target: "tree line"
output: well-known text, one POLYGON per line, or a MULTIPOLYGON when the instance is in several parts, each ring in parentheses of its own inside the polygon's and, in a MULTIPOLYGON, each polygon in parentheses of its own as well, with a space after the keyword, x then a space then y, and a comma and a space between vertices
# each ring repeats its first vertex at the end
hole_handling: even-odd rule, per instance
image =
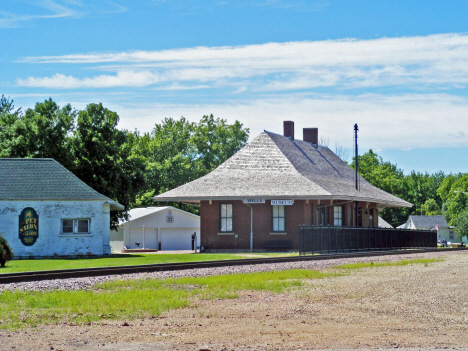
MULTIPOLYGON (((125 206, 126 210, 136 207, 154 205, 152 197, 205 175, 218 166, 246 144, 250 131, 237 121, 229 125, 226 120, 209 115, 204 115, 198 123, 190 122, 183 117, 178 119, 166 118, 161 123, 156 123, 152 131, 147 133, 117 129, 119 118, 118 114, 97 103, 88 104, 84 110, 76 110, 69 104, 61 107, 50 98, 23 112, 21 108, 15 108, 12 100, 2 96, 0 100, 0 157, 39 158, 53 158, 73 173, 80 179, 95 190, 125 206)), ((113 212, 111 226, 115 228, 120 217, 126 217, 125 213, 113 212)), ((175 205, 196 213, 198 209, 176 204, 175 205)))
MULTIPOLYGON (((61 107, 50 98, 23 112, 21 108, 15 108, 12 100, 2 96, 0 100, 0 157, 41 158, 53 158, 94 189, 122 204, 127 210, 136 207, 154 205, 152 197, 205 175, 217 167, 245 145, 249 137, 249 130, 237 121, 229 125, 226 120, 205 114, 197 124, 182 117, 178 119, 166 118, 155 125, 151 132, 141 133, 137 130, 131 131, 117 129, 119 118, 118 114, 97 103, 88 104, 84 110, 76 110, 69 104, 61 107)), ((449 224, 457 226, 468 234, 468 174, 462 173, 445 175, 442 171, 433 174, 414 172, 406 175, 395 165, 386 161, 370 150, 359 158, 359 174, 373 185, 413 204, 413 208, 385 208, 381 215, 388 222, 394 226, 405 223, 409 215, 434 215, 443 214, 449 224)), ((112 226, 117 225, 119 217, 126 214, 112 213, 112 226)), ((197 209, 181 204, 171 204, 196 213, 197 209)), ((350 166, 354 168, 354 159, 350 166)))
MULTIPOLYGON (((359 174, 373 185, 413 204, 413 208, 385 208, 382 213, 382 218, 394 226, 402 225, 408 219, 409 215, 444 215, 449 225, 455 225, 461 236, 468 236, 468 173, 446 174, 441 171, 432 174, 413 171, 406 175, 395 165, 385 161, 370 149, 365 155, 358 156, 359 174)), ((355 169, 354 158, 351 167, 355 169)))

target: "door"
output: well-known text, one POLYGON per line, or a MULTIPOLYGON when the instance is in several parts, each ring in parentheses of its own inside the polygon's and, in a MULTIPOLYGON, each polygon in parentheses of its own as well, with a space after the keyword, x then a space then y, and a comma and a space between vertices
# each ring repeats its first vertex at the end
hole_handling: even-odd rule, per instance
POLYGON ((142 228, 130 228, 130 240, 128 248, 133 249, 138 248, 136 242, 140 242, 139 248, 152 249, 158 249, 157 242, 157 228, 144 228, 144 233, 142 228))
POLYGON ((192 250, 192 236, 195 230, 185 229, 163 229, 161 235, 161 250, 192 250))

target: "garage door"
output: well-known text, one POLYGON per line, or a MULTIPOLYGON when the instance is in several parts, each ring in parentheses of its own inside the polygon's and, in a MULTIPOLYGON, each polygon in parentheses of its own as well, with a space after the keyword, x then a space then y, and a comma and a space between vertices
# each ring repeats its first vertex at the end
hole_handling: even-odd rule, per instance
POLYGON ((192 236, 194 232, 190 230, 176 229, 163 229, 161 237, 161 250, 192 250, 192 236))
POLYGON ((157 228, 145 228, 143 236, 143 228, 130 228, 130 240, 128 248, 133 249, 138 247, 134 242, 140 242, 139 248, 154 249, 158 249, 157 234, 157 228))

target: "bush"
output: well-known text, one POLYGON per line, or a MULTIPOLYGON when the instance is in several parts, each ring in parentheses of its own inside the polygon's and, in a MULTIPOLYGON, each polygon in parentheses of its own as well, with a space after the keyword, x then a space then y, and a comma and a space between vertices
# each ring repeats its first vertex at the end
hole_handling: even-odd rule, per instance
POLYGON ((13 258, 13 251, 11 247, 5 238, 3 233, 0 233, 0 266, 3 267, 5 266, 7 262, 13 258))

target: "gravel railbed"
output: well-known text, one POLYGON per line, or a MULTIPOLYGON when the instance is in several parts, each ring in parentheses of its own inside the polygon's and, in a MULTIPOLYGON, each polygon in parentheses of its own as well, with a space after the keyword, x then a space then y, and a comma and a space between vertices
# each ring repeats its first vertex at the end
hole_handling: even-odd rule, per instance
POLYGON ((242 273, 275 271, 295 269, 310 269, 319 270, 338 265, 373 261, 374 262, 406 260, 420 258, 441 258, 448 255, 459 254, 466 254, 468 253, 458 251, 454 252, 446 252, 422 253, 378 256, 351 258, 345 258, 321 260, 263 264, 236 266, 205 268, 200 268, 185 270, 164 271, 104 276, 48 280, 32 282, 27 282, 4 284, 0 284, 0 292, 17 290, 24 291, 68 290, 78 290, 91 289, 97 284, 102 283, 107 281, 135 279, 160 279, 190 277, 200 277, 216 275, 242 273))

